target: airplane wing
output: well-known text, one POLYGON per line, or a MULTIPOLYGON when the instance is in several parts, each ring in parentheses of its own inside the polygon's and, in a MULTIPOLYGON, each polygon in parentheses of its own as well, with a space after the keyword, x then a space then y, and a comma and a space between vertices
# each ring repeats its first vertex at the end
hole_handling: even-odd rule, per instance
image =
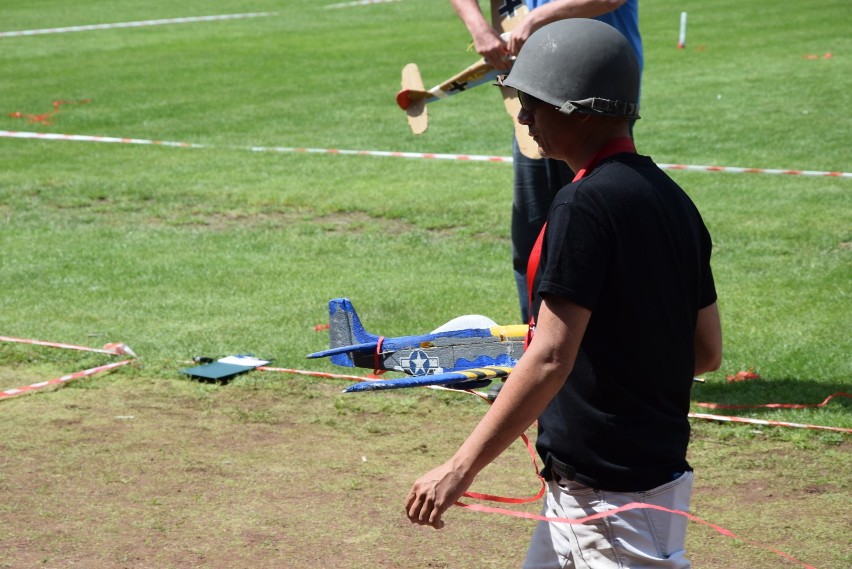
POLYGON ((414 62, 404 66, 402 73, 402 89, 397 95, 397 103, 406 113, 409 126, 414 134, 422 134, 428 128, 428 112, 426 106, 427 101, 432 94, 426 91, 418 67, 414 62))
POLYGON ((356 383, 343 390, 344 393, 371 391, 438 385, 460 389, 473 389, 487 386, 494 379, 507 377, 511 372, 513 368, 500 366, 490 366, 485 367, 419 376, 406 377, 395 379, 368 381, 356 383))
POLYGON ((309 359, 323 358, 343 354, 347 354, 355 352, 375 352, 378 345, 378 341, 366 343, 342 346, 337 347, 313 353, 306 356, 309 359))
MULTIPOLYGON (((516 90, 508 87, 501 86, 500 90, 503 98, 505 108, 512 121, 519 148, 524 155, 533 159, 540 159, 541 156, 538 145, 529 134, 528 128, 518 122, 517 117, 520 110, 520 104, 516 90)), ((523 1, 513 0, 492 0, 491 7, 492 25, 499 31, 505 34, 510 33, 519 22, 528 14, 529 10, 523 1)))

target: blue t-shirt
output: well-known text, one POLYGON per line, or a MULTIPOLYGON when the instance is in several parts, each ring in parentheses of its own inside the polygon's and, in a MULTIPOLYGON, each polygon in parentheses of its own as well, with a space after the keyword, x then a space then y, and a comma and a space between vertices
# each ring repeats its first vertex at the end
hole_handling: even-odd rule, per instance
MULTIPOLYGON (((602 21, 618 29, 629 41, 633 47, 639 63, 640 72, 642 70, 644 61, 643 56, 642 42, 639 27, 638 0, 627 0, 623 5, 616 10, 594 18, 594 19, 602 21)), ((527 7, 532 10, 552 0, 526 0, 527 7)))

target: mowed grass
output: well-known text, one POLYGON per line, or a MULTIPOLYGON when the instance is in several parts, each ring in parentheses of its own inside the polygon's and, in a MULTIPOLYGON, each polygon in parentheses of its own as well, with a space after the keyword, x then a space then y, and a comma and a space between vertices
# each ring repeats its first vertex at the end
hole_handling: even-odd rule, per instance
MULTIPOLYGON (((460 314, 480 313, 506 324, 518 320, 509 246, 510 164, 251 151, 251 146, 508 155, 511 131, 497 94, 487 85, 431 106, 429 131, 415 138, 394 102, 401 66, 414 60, 429 87, 473 62, 467 34, 447 3, 412 0, 337 8, 310 2, 78 2, 9 0, 0 9, 1 31, 267 11, 266 17, 0 39, 0 130, 109 136, 196 143, 204 149, 0 138, 0 335, 96 346, 123 340, 141 356, 135 367, 0 403, 0 485, 11 498, 0 508, 2 563, 9 567, 49 566, 230 567, 249 561, 275 567, 518 567, 531 526, 526 522, 452 511, 453 523, 438 534, 407 527, 399 512, 409 482, 448 456, 485 409, 471 398, 427 392, 341 396, 343 383, 256 372, 225 386, 200 385, 177 373, 197 357, 254 352, 282 367, 346 372, 303 355, 326 347, 326 302, 333 297, 350 296, 368 328, 388 336, 425 332, 460 314), (57 100, 69 101, 43 125, 9 115, 49 113, 57 100), (44 525, 63 519, 71 524, 51 540, 39 536, 44 525), (37 491, 25 491, 22 480, 39 478, 37 491), (121 522, 135 511, 134 533, 121 522)), ((845 1, 750 3, 717 0, 687 5, 669 0, 641 6, 646 62, 637 146, 659 162, 851 172, 852 48, 845 1), (689 11, 686 49, 676 49, 680 11, 689 11)), ((701 209, 714 240, 714 265, 725 336, 724 367, 694 389, 694 401, 734 404, 815 403, 852 387, 852 179, 672 171, 701 209), (730 384, 724 377, 751 368, 761 380, 730 384)), ((850 566, 848 433, 695 422, 696 513, 748 539, 770 544, 820 568, 850 566)), ((25 385, 103 363, 111 357, 0 343, 0 390, 25 385)), ((775 554, 692 527, 689 545, 697 567, 785 567, 775 554)), ((852 429, 848 398, 839 397, 822 408, 730 411, 740 416, 852 429)), ((514 449, 478 489, 520 494, 536 483, 520 449, 514 449)))

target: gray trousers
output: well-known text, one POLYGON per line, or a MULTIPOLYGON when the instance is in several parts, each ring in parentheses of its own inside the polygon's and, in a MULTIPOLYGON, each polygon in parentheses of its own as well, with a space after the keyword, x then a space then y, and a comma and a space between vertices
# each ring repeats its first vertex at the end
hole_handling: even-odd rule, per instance
MULTIPOLYGON (((685 538, 688 519, 682 515, 641 507, 580 524, 553 522, 538 522, 522 569, 687 569, 692 566, 685 556, 685 538)), ((652 504, 672 510, 688 512, 693 482, 693 472, 685 472, 679 478, 649 491, 630 493, 601 491, 564 479, 550 481, 542 512, 543 516, 575 520, 635 502, 652 504)))

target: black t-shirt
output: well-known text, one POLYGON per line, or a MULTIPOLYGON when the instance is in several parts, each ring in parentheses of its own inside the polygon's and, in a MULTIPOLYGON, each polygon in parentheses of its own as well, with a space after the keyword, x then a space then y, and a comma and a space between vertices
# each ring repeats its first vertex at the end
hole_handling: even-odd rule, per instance
POLYGON ((551 209, 536 280, 536 295, 533 314, 537 314, 542 295, 557 295, 592 310, 572 374, 539 419, 538 449, 547 467, 551 456, 575 469, 575 479, 585 485, 615 491, 647 490, 671 480, 674 473, 690 469, 685 457, 689 436, 688 410, 694 367, 694 335, 698 310, 715 303, 716 293, 710 266, 711 239, 699 213, 686 193, 647 157, 624 153, 603 160, 588 176, 561 189, 551 209))

